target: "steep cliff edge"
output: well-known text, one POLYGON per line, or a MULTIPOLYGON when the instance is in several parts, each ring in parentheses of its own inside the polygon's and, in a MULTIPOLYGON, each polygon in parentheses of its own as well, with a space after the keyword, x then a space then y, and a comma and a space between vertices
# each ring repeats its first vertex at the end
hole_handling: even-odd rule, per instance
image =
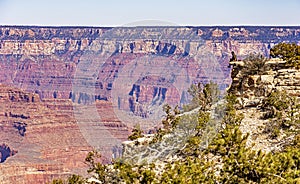
MULTIPOLYGON (((176 55, 182 46, 175 42, 178 37, 186 32, 193 34, 204 41, 205 49, 215 57, 220 64, 220 68, 224 74, 225 78, 229 79, 228 61, 231 56, 231 51, 235 51, 240 59, 252 52, 260 52, 267 56, 270 48, 276 43, 285 41, 298 43, 300 39, 300 28, 296 27, 194 27, 186 28, 182 27, 168 28, 163 29, 169 38, 170 42, 152 39, 151 29, 143 28, 148 35, 132 37, 130 39, 122 37, 116 33, 115 38, 111 38, 105 34, 115 29, 112 28, 104 28, 42 27, 10 27, 0 26, 0 55, 1 63, 0 70, 1 82, 19 87, 39 94, 41 98, 60 98, 65 99, 72 98, 70 94, 72 90, 72 80, 81 57, 86 55, 86 51, 90 50, 89 45, 93 45, 93 41, 101 40, 101 36, 104 36, 105 43, 111 50, 120 52, 116 56, 112 56, 107 62, 103 72, 99 74, 99 79, 97 85, 98 90, 96 96, 100 99, 106 99, 110 98, 109 92, 115 79, 122 68, 136 58, 135 54, 161 54, 176 55), (117 42, 118 39, 124 39, 127 41, 121 41, 121 47, 117 42)), ((207 70, 204 66, 190 66, 193 68, 203 69, 198 74, 198 80, 205 81, 204 71, 207 70)), ((121 31, 129 31, 136 28, 122 28, 121 31)), ((230 82, 225 82, 227 86, 230 82)))
MULTIPOLYGON (((269 49, 274 44, 282 41, 299 43, 300 37, 300 27, 180 27, 158 28, 114 28, 72 27, 40 27, 0 26, 0 83, 2 112, 0 117, 1 127, 0 140, 10 148, 18 152, 0 164, 1 170, 0 183, 22 183, 24 176, 28 182, 39 181, 44 182, 60 175, 67 175, 72 172, 79 173, 86 169, 83 161, 86 153, 92 149, 91 142, 103 149, 106 163, 111 160, 111 154, 118 155, 119 148, 114 148, 112 141, 116 139, 121 141, 125 140, 134 124, 139 123, 144 130, 149 130, 160 122, 161 116, 157 111, 164 102, 172 105, 183 104, 189 101, 187 93, 188 83, 206 82, 217 77, 213 74, 220 73, 224 78, 219 79, 222 90, 230 85, 230 69, 227 64, 233 50, 240 60, 250 53, 262 53, 267 56, 269 49), (89 68, 81 67, 93 54, 98 57, 93 62, 103 62, 99 68, 95 65, 89 68), (84 89, 88 77, 96 77, 89 90, 76 92, 74 85, 84 89), (97 101, 90 109, 86 108, 87 114, 76 110, 82 105, 89 104, 90 101, 97 101), (91 76, 77 75, 78 70, 89 71, 94 68, 98 72, 91 76), (201 47, 196 47, 190 38, 197 39, 201 47), (155 37, 158 29, 166 37, 155 37), (104 130, 110 137, 100 133, 98 130, 104 130), (194 52, 199 54, 201 59, 193 57, 194 52), (96 114, 100 115, 100 120, 95 118, 96 114), (110 54, 102 61, 106 53, 110 54), (74 113, 83 114, 75 117, 74 113), (144 61, 151 61, 149 65, 144 61), (156 74, 158 70, 160 75, 156 74), (138 76, 134 74, 143 74, 138 76)), ((261 80, 277 81, 278 85, 292 93, 298 93, 298 87, 284 79, 299 76, 295 70, 287 72, 278 70, 275 77, 264 75, 261 80)), ((247 107, 251 102, 244 99, 247 107)), ((251 79, 247 83, 252 86, 251 79)))
MULTIPOLYGON (((99 183, 124 182, 134 182, 141 183, 146 180, 156 183, 172 183, 177 182, 182 183, 192 181, 196 183, 224 183, 229 182, 244 183, 248 182, 253 183, 293 183, 299 181, 299 171, 300 159, 299 148, 300 117, 299 64, 299 60, 294 60, 295 66, 291 66, 289 62, 278 59, 267 59, 259 55, 251 55, 244 60, 230 62, 232 69, 232 83, 226 100, 222 99, 207 109, 205 108, 213 96, 207 95, 208 99, 201 99, 202 95, 209 94, 209 85, 198 91, 196 86, 192 87, 199 97, 199 107, 189 112, 181 113, 176 110, 172 111, 166 110, 167 115, 162 122, 163 126, 156 134, 142 134, 138 126, 133 132, 132 141, 123 142, 124 150, 122 158, 111 165, 102 165, 97 169, 102 169, 103 173, 95 175, 86 181, 95 181, 99 183), (217 131, 217 134, 207 134, 207 131, 217 131), (211 141, 207 141, 207 136, 211 136, 211 141), (217 126, 211 122, 215 122, 221 126, 217 126), (222 105, 226 106, 222 112, 222 105), (218 121, 219 114, 222 120, 218 121)), ((92 164, 90 168, 96 168, 92 164)))
POLYGON ((220 26, 210 27, 167 27, 163 28, 149 27, 129 28, 61 27, 0 26, 0 83, 11 85, 38 94, 41 99, 71 99, 76 103, 86 103, 93 100, 108 101, 114 105, 113 109, 118 109, 140 117, 151 117, 155 112, 155 104, 161 104, 166 102, 173 105, 188 103, 186 90, 179 89, 177 84, 187 80, 189 84, 200 82, 206 83, 216 78, 215 73, 221 76, 219 84, 223 90, 230 85, 228 62, 233 50, 240 60, 251 53, 261 53, 268 57, 270 47, 279 42, 300 42, 300 27, 224 27, 220 26), (76 72, 82 68, 87 57, 92 57, 102 63, 93 75, 97 77, 96 81, 92 81, 92 87, 84 92, 73 91, 74 83, 77 87, 86 88, 85 81, 76 80, 76 72), (156 67, 161 62, 161 69, 172 71, 162 76, 154 76, 153 72, 146 76, 141 65, 134 66, 134 62, 141 63, 150 56, 155 57, 147 68, 156 67), (140 76, 143 72, 143 76, 129 82, 117 78, 129 78, 129 72, 140 76), (95 47, 99 55, 88 56, 95 47), (175 72, 182 80, 176 80, 172 78, 175 72), (109 55, 105 57, 105 61, 101 61, 105 50, 109 55), (198 41, 201 47, 195 47, 194 39, 198 41), (129 83, 127 88, 119 84, 125 82, 129 83), (160 85, 162 80, 166 80, 164 86, 160 85), (129 96, 123 97, 119 94, 130 94, 129 96), (169 63, 170 59, 176 63, 169 63), (198 58, 194 57, 196 52, 198 58), (112 103, 113 99, 118 101, 112 103), (102 48, 97 48, 100 44, 102 48), (138 95, 133 98, 133 94, 138 95))
POLYGON ((0 175, 0 183, 41 183, 50 182, 53 178, 67 175, 71 172, 84 173, 85 164, 83 162, 86 155, 92 149, 82 136, 79 128, 72 115, 72 105, 70 100, 41 101, 38 95, 33 93, 29 93, 16 88, 4 85, 0 85, 0 131, 0 150, 1 154, 0 175))
POLYGON ((261 59, 257 62, 241 61, 231 62, 232 68, 232 83, 229 92, 237 96, 239 102, 240 108, 239 112, 245 115, 240 128, 245 133, 250 133, 250 138, 248 142, 248 146, 255 142, 255 149, 261 149, 268 152, 279 150, 292 141, 295 135, 293 132, 299 132, 299 112, 300 94, 300 70, 294 67, 288 66, 286 61, 277 58, 268 60, 266 59, 261 59), (259 68, 258 66, 258 62, 260 62, 259 68))

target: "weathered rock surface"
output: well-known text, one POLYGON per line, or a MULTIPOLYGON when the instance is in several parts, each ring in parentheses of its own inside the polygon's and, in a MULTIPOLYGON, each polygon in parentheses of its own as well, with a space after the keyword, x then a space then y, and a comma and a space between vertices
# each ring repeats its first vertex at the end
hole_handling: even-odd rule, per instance
POLYGON ((41 101, 37 94, 25 92, 16 88, 0 85, 0 135, 1 145, 0 150, 2 157, 0 167, 0 183, 44 183, 51 180, 55 177, 67 175, 71 172, 75 172, 84 173, 85 164, 83 162, 86 155, 92 149, 87 143, 80 133, 79 128, 72 114, 72 105, 70 100, 61 100, 41 101))
POLYGON ((257 106, 261 99, 262 99, 271 92, 276 90, 281 91, 286 91, 290 95, 300 98, 300 70, 298 69, 288 67, 284 65, 286 62, 276 58, 270 60, 265 63, 267 69, 263 73, 259 73, 250 75, 246 74, 244 70, 242 70, 246 64, 242 61, 232 62, 229 64, 233 65, 232 78, 232 83, 230 89, 234 94, 241 98, 244 102, 243 106, 251 106, 252 103, 254 107, 257 106))
MULTIPOLYGON (((2 61, 0 65, 0 82, 16 86, 39 94, 41 98, 57 98, 68 99, 76 94, 71 94, 72 88, 72 80, 80 59, 85 53, 89 45, 93 44, 95 40, 110 30, 110 28, 95 28, 49 27, 8 27, 2 26, 0 29, 0 60, 2 61)), ((196 34, 204 41, 205 49, 215 57, 219 61, 221 71, 228 80, 225 84, 229 85, 229 76, 228 61, 231 56, 230 52, 234 50, 240 59, 252 52, 261 52, 267 56, 269 48, 276 43, 284 41, 295 42, 299 42, 300 36, 300 28, 296 27, 199 27, 183 28, 178 28, 166 28, 165 31, 174 43, 168 43, 168 41, 148 40, 153 35, 139 36, 134 37, 130 40, 126 40, 117 45, 115 41, 121 33, 113 35, 116 39, 105 35, 106 40, 107 50, 117 51, 117 54, 107 61, 101 72, 96 87, 98 90, 96 96, 99 99, 110 99, 109 91, 115 79, 122 68, 133 60, 146 54, 162 54, 173 55, 184 54, 185 50, 180 44, 175 42, 177 35, 174 33, 183 33, 189 31, 196 34)), ((212 67, 202 62, 200 66, 187 66, 190 68, 199 69, 198 73, 192 72, 197 76, 196 80, 206 81, 205 70, 211 71, 205 67, 212 67)), ((175 59, 184 62, 191 62, 187 56, 185 59, 175 59)), ((80 94, 75 97, 78 103, 80 94)), ((124 30, 129 29, 129 33, 133 28, 123 28, 124 30)), ((146 92, 150 95, 154 92, 146 92)), ((176 98, 172 101, 179 101, 176 98)), ((145 28, 145 32, 150 31, 145 28)))
MULTIPOLYGON (((157 124, 159 120, 153 121, 148 119, 156 112, 160 105, 166 102, 173 105, 186 103, 188 99, 187 93, 182 90, 180 85, 182 80, 172 81, 172 74, 176 73, 176 68, 182 69, 178 76, 193 82, 207 82, 216 78, 215 73, 223 74, 220 80, 221 88, 225 89, 230 83, 230 69, 227 64, 233 50, 240 59, 252 52, 261 52, 267 56, 269 48, 282 41, 299 43, 300 37, 300 27, 177 27, 164 28, 160 33, 164 35, 164 39, 156 39, 155 30, 160 28, 122 28, 110 35, 111 28, 79 27, 44 27, 0 26, 0 131, 0 145, 5 144, 12 150, 18 151, 0 164, 0 183, 44 183, 55 177, 66 175, 71 172, 80 173, 85 170, 84 157, 96 143, 103 151, 105 161, 109 161, 113 152, 116 157, 120 148, 113 148, 112 139, 125 140, 134 124, 140 123, 143 129, 148 130, 157 124), (85 88, 83 81, 89 82, 89 80, 73 80, 79 69, 88 71, 94 69, 79 67, 89 56, 89 51, 97 51, 94 56, 104 56, 105 52, 110 53, 95 75, 96 81, 85 91, 76 93, 73 89, 74 85, 85 88), (150 72, 148 76, 137 68, 144 65, 134 65, 155 55, 151 67, 160 66, 167 77, 162 77, 150 72), (77 108, 86 103, 96 100, 95 107, 84 107, 88 113, 83 116, 75 116, 74 113, 84 113, 77 108), (143 73, 142 77, 137 77, 126 86, 122 78, 130 78, 129 73, 136 74, 143 73), (201 49, 196 47, 196 43, 183 38, 188 33, 192 34, 188 38, 198 38, 201 42, 201 49), (193 57, 193 53, 197 53, 199 58, 193 57), (101 117, 97 119, 94 111, 101 117), (130 39, 123 35, 131 35, 130 39), (100 134, 102 130, 108 134, 100 134), (98 49, 99 44, 104 49, 98 49), (128 75, 124 75, 125 70, 128 75)), ((269 75, 261 76, 260 79, 272 86, 274 81, 280 87, 288 90, 292 93, 298 94, 297 80, 285 80, 290 78, 299 79, 299 74, 295 71, 277 71, 275 78, 269 75)))
MULTIPOLYGON (((273 92, 279 91, 282 92, 287 93, 288 96, 295 97, 293 100, 296 105, 300 98, 300 77, 299 79, 300 70, 285 65, 285 61, 276 58, 266 61, 265 66, 265 70, 261 72, 257 72, 256 74, 247 74, 245 68, 247 64, 243 61, 232 62, 230 63, 233 67, 232 74, 232 83, 229 91, 235 95, 236 95, 239 102, 240 108, 238 112, 243 114, 244 118, 240 126, 241 131, 245 134, 249 133, 248 146, 250 146, 254 143, 254 149, 261 150, 268 152, 282 149, 284 145, 293 140, 293 134, 290 135, 281 130, 276 138, 272 138, 265 127, 274 125, 273 130, 275 127, 276 116, 274 119, 270 118, 262 118, 269 112, 265 112, 263 107, 265 102, 263 101, 273 92)), ((280 118, 287 119, 286 115, 283 111, 280 118)), ((294 113, 295 119, 299 112, 294 113)))

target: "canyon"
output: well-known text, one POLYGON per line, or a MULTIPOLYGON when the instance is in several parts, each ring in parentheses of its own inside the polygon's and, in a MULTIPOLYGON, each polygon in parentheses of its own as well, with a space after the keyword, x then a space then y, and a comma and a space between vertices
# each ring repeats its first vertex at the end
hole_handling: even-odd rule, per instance
MULTIPOLYGON (((294 42, 300 45, 300 27, 255 27, 247 26, 225 27, 220 26, 208 27, 122 27, 118 28, 98 27, 47 27, 25 26, 0 26, 0 130, 0 183, 41 183, 50 182, 53 178, 67 176, 71 173, 85 174, 86 167, 84 160, 88 152, 94 149, 101 150, 103 162, 108 163, 122 153, 120 143, 126 140, 134 125, 139 123, 145 132, 150 132, 160 125, 160 121, 163 115, 162 108, 164 104, 177 105, 181 107, 189 102, 190 98, 187 91, 190 85, 198 82, 205 83, 213 81, 219 84, 221 90, 226 90, 231 83, 229 61, 233 50, 239 59, 243 59, 251 53, 261 54, 268 57, 270 48, 277 43, 284 42, 294 42)), ((278 83, 285 82, 278 77, 278 83)))

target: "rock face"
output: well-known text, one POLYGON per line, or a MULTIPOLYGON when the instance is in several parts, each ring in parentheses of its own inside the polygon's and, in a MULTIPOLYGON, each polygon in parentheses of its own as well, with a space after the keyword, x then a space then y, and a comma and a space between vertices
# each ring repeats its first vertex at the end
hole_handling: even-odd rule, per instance
POLYGON ((5 161, 8 157, 15 155, 17 152, 18 151, 12 150, 11 149, 8 145, 4 144, 3 143, 0 147, 0 163, 5 161))
MULTIPOLYGON (((252 52, 261 52, 268 57, 268 51, 274 44, 285 41, 299 43, 300 37, 300 27, 169 27, 165 28, 157 27, 119 28, 73 27, 0 26, 0 99, 1 103, 0 116, 0 145, 5 144, 1 151, 0 178, 0 183, 26 183, 50 181, 54 177, 63 176, 69 173, 80 173, 86 168, 83 162, 86 154, 95 147, 102 149, 105 161, 109 162, 112 154, 118 155, 120 149, 114 145, 114 140, 122 141, 126 139, 133 125, 139 122, 144 130, 149 130, 158 124, 162 115, 159 110, 164 103, 181 106, 189 101, 187 90, 189 84, 214 80, 220 84, 223 90, 230 85, 231 80, 228 62, 233 50, 240 60, 252 52)), ((293 93, 298 94, 297 80, 285 80, 299 78, 297 71, 288 71, 278 70, 275 78, 270 74, 259 77, 271 85, 275 84, 293 93)), ((247 84, 252 85, 251 80, 247 84)))
POLYGON ((61 100, 41 101, 37 94, 25 92, 18 89, 4 85, 0 85, 0 99, 1 103, 0 118, 0 139, 1 143, 0 150, 1 154, 0 175, 0 183, 43 183, 51 181, 54 177, 63 176, 73 171, 82 173, 85 166, 83 162, 86 155, 92 149, 87 143, 80 133, 80 131, 72 115, 72 105, 70 100, 61 100))
MULTIPOLYGON (((112 50, 114 55, 109 57, 103 66, 103 70, 99 75, 99 79, 96 84, 97 91, 96 98, 103 100, 111 98, 109 94, 114 81, 124 66, 128 64, 132 61, 146 54, 157 54, 165 56, 187 56, 177 60, 192 63, 188 52, 192 52, 192 46, 187 49, 177 43, 176 37, 181 36, 175 34, 183 34, 188 31, 198 37, 203 41, 206 50, 216 58, 226 79, 230 80, 228 65, 228 61, 231 56, 231 51, 235 51, 240 59, 252 52, 261 52, 265 55, 268 55, 268 50, 276 43, 284 41, 291 42, 299 42, 300 38, 300 28, 296 27, 217 27, 165 28, 163 33, 174 39, 165 40, 161 40, 150 39, 154 31, 146 28, 142 31, 151 33, 140 36, 132 35, 134 37, 121 42, 117 38, 123 38, 122 32, 128 34, 133 28, 124 28, 108 34, 113 29, 105 28, 39 27, 6 27, 2 26, 0 29, 0 58, 1 62, 0 71, 0 82, 3 83, 16 86, 39 94, 41 99, 48 98, 71 99, 82 101, 84 94, 72 94, 72 80, 76 71, 78 64, 86 54, 86 50, 92 50, 87 46, 92 45, 94 41, 104 36, 107 50, 112 50)), ((197 76, 195 80, 204 81, 207 76, 203 74, 206 69, 205 62, 200 66, 188 66, 188 68, 196 68, 200 71, 194 74, 197 76)), ((229 80, 223 84, 229 86, 229 80)), ((173 101, 178 101, 178 99, 173 99, 173 101)), ((152 89, 151 96, 154 92, 152 89)))
MULTIPOLYGON (((299 121, 299 108, 291 106, 294 104, 299 104, 300 98, 300 70, 286 65, 286 61, 278 59, 271 59, 264 62, 263 70, 248 71, 250 70, 245 68, 250 64, 243 61, 229 62, 233 69, 232 70, 232 83, 229 91, 236 96, 239 103, 239 108, 238 112, 244 115, 240 128, 243 133, 249 133, 248 145, 255 143, 254 149, 266 151, 267 152, 279 150, 286 144, 292 140, 294 135, 287 131, 291 130, 295 132, 299 129, 297 124, 290 125, 288 121, 295 122, 299 121), (281 92, 286 96, 282 99, 278 96, 273 100, 286 100, 291 99, 291 101, 286 108, 293 114, 287 114, 284 109, 280 112, 280 116, 275 113, 279 111, 274 107, 265 107, 266 103, 266 99, 276 92, 281 92), (270 135, 269 130, 274 130, 278 128, 276 122, 280 122, 281 130, 278 129, 278 135, 274 136, 270 135)), ((280 106, 281 107, 285 106, 283 102, 280 106)))
MULTIPOLYGON (((268 56, 268 50, 276 43, 284 41, 291 42, 299 42, 299 27, 184 27, 159 29, 153 28, 127 28, 115 29, 110 28, 42 27, 9 27, 1 26, 0 31, 0 61, 0 82, 6 84, 15 86, 39 94, 40 98, 71 99, 77 103, 85 103, 93 99, 106 100, 113 98, 110 90, 115 89, 114 83, 120 74, 121 76, 125 66, 150 54, 178 62, 178 68, 183 68, 187 74, 180 74, 191 80, 189 83, 213 81, 214 71, 222 74, 221 88, 225 89, 230 83, 228 61, 231 56, 231 51, 235 51, 240 59, 252 52, 260 52, 268 56), (97 80, 94 87, 96 91, 93 95, 82 92, 77 94, 73 93, 72 88, 73 79, 82 61, 99 41, 103 44, 101 49, 111 54, 106 59, 97 74, 97 80), (197 38, 202 45, 201 49, 196 51, 191 38, 197 38), (213 67, 210 62, 205 62, 209 57, 217 61, 213 67), (193 57, 194 52, 200 53, 200 59, 193 57), (183 36, 189 36, 189 41, 184 40, 183 36), (160 33, 162 37, 157 38, 160 33)), ((151 78, 145 79, 140 78, 133 82, 129 88, 133 88, 133 83, 143 80, 141 95, 143 96, 138 104, 134 105, 132 101, 133 95, 119 100, 119 108, 142 117, 147 117, 152 113, 145 107, 153 104, 157 97, 163 102, 167 102, 173 105, 187 102, 186 95, 181 90, 162 88, 163 92, 160 97, 155 94, 160 79, 151 78)), ((130 93, 130 89, 126 91, 120 90, 124 93, 130 93)), ((170 64, 166 63, 166 69, 170 68, 170 64)), ((130 72, 139 73, 135 70, 130 72)), ((170 84, 171 80, 165 82, 170 84)), ((158 62, 163 59, 156 59, 158 62)))
POLYGON ((300 98, 300 70, 293 68, 285 66, 286 62, 276 58, 265 62, 265 71, 262 73, 245 74, 243 69, 246 64, 242 61, 232 62, 229 64, 233 65, 232 78, 232 83, 230 89, 233 93, 243 101, 243 106, 256 106, 269 94, 273 91, 286 91, 290 95, 295 97, 300 98))

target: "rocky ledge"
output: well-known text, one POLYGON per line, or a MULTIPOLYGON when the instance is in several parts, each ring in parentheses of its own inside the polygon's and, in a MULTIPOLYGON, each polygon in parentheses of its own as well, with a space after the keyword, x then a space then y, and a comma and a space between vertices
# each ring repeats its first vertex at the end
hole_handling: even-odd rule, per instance
POLYGON ((267 152, 279 150, 292 141, 294 137, 293 132, 299 131, 299 125, 295 122, 299 121, 299 106, 298 106, 300 99, 300 70, 294 67, 288 66, 286 61, 276 58, 272 59, 262 59, 259 66, 254 63, 249 63, 249 61, 236 61, 230 62, 232 69, 232 83, 229 92, 237 96, 239 103, 238 112, 244 115, 240 128, 244 134, 249 133, 248 145, 255 143, 254 149, 263 150, 267 152))
MULTIPOLYGON (((16 155, 4 158, 6 154, 1 153, 0 176, 0 183, 28 183, 49 181, 55 176, 67 174, 71 172, 79 173, 86 168, 83 162, 85 155, 92 149, 89 143, 94 143, 101 147, 104 142, 108 147, 102 147, 105 151, 106 161, 110 161, 112 153, 112 138, 125 140, 134 124, 140 122, 143 129, 148 129, 158 124, 148 121, 148 119, 162 103, 179 104, 188 101, 185 93, 180 90, 180 85, 174 85, 174 80, 157 76, 152 73, 148 76, 137 77, 126 86, 121 79, 130 77, 122 75, 122 70, 134 76, 148 70, 138 70, 135 63, 154 56, 157 58, 151 67, 163 66, 161 72, 172 77, 170 73, 164 72, 175 66, 183 70, 180 74, 173 71, 184 79, 189 79, 190 83, 203 82, 208 82, 216 73, 223 74, 222 82, 224 90, 230 83, 230 69, 227 64, 233 50, 237 55, 238 59, 242 59, 253 52, 269 56, 269 48, 280 42, 300 42, 300 27, 224 27, 220 26, 208 27, 166 27, 161 33, 165 34, 165 40, 157 39, 151 30, 162 30, 162 28, 138 28, 144 37, 136 37, 137 28, 122 28, 115 32, 110 28, 84 27, 46 27, 24 26, 0 26, 0 140, 0 144, 5 143, 5 150, 17 150, 16 155), (76 72, 81 69, 87 71, 82 65, 93 49, 99 54, 111 53, 100 67, 98 62, 89 69, 98 68, 96 75, 86 77, 83 75, 76 78, 76 72), (88 116, 74 117, 78 104, 96 100, 96 111, 90 110, 88 116), (88 77, 96 77, 93 86, 92 95, 84 91, 76 93, 73 88, 74 84, 84 89, 88 77), (197 38, 203 49, 197 50, 194 44, 187 44, 187 38, 197 38), (192 54, 198 52, 203 56, 201 62, 194 59, 192 54), (96 113, 101 114, 101 120, 93 121, 96 113), (101 134, 96 130, 105 130, 111 137, 101 134), (83 138, 82 126, 89 130, 83 138), (210 59, 217 64, 212 67, 210 59), (82 122, 81 127, 75 122, 82 122), (103 46, 101 51, 98 44, 103 46), (106 39, 100 39, 104 35, 106 39)), ((246 107, 258 105, 262 99, 252 87, 259 85, 259 81, 265 81, 264 91, 259 93, 266 94, 275 87, 287 90, 293 95, 297 95, 300 87, 296 85, 299 72, 288 69, 276 69, 260 76, 254 75, 244 76, 234 69, 233 86, 237 86, 236 96, 240 96, 241 106, 246 107)))

